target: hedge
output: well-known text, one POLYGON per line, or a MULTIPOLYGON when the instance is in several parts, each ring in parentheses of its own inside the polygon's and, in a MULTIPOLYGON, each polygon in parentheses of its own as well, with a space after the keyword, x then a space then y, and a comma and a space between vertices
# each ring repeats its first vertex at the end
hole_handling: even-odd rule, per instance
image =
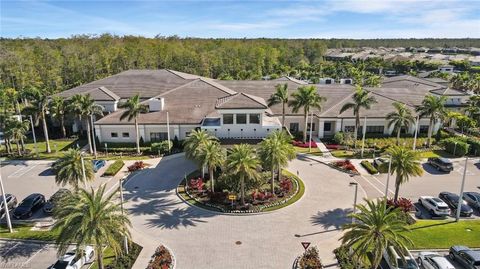
POLYGON ((107 168, 103 175, 104 176, 115 176, 121 169, 124 165, 124 162, 121 160, 117 160, 107 168))
POLYGON ((444 146, 446 151, 449 153, 453 154, 460 157, 464 156, 469 152, 469 148, 470 146, 466 141, 465 143, 465 139, 461 139, 453 137, 442 140, 441 144, 442 143, 444 146))
POLYGON ((365 160, 363 160, 362 162, 361 160, 361 165, 371 174, 377 174, 378 172, 378 171, 369 161, 365 160))
POLYGON ((480 156, 480 139, 477 139, 469 137, 470 138, 467 138, 466 142, 470 145, 470 149, 469 153, 472 155, 476 156, 480 156))
POLYGON ((151 152, 155 153, 164 154, 169 152, 170 149, 171 151, 172 146, 172 142, 167 140, 164 141, 151 144, 151 152))

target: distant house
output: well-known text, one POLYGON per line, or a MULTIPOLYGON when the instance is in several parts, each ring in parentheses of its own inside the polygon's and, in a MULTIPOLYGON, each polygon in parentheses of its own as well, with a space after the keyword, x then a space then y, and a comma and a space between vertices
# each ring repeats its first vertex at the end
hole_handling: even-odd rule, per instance
POLYGON ((439 71, 443 73, 452 73, 454 70, 454 66, 450 65, 443 65, 445 66, 441 66, 438 68, 438 72, 439 71))
POLYGON ((325 85, 335 84, 335 79, 333 78, 320 78, 319 83, 320 84, 327 84, 325 85))
POLYGON ((340 84, 353 84, 353 79, 349 78, 344 78, 340 79, 340 84))

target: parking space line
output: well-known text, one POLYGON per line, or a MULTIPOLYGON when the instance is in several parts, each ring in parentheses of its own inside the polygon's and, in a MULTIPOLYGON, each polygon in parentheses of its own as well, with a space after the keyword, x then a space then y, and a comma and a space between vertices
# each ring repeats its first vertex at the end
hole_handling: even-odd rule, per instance
POLYGON ((14 249, 16 248, 14 247, 16 247, 21 243, 16 243, 16 244, 6 251, 3 255, 3 256, 7 257, 7 254, 14 249))
MULTIPOLYGON (((386 185, 384 184, 378 179, 374 176, 372 175, 373 178, 380 184, 384 187, 386 187, 386 185)), ((389 188, 388 187, 388 192, 392 194, 394 194, 394 192, 389 188)), ((384 193, 383 191, 382 193, 384 193)))
POLYGON ((366 178, 362 175, 361 176, 362 178, 375 189, 381 194, 384 195, 384 192, 379 189, 366 178))
POLYGON ((47 246, 48 245, 44 245, 42 248, 37 251, 27 259, 24 263, 24 264, 28 264, 37 254, 44 250, 47 246))
POLYGON ((24 175, 35 168, 36 167, 39 165, 31 165, 33 166, 26 168, 28 169, 22 168, 10 175, 8 177, 12 178, 13 177, 20 177, 24 175))

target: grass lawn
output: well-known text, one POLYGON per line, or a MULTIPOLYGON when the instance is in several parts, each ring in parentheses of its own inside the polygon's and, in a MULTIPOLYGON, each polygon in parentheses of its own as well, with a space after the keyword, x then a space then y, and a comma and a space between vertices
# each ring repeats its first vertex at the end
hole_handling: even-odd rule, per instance
MULTIPOLYGON (((356 153, 356 152, 349 150, 334 150, 330 152, 334 157, 339 158, 359 159, 362 159, 360 151, 356 153)), ((369 152, 365 151, 364 154, 363 158, 373 158, 374 156, 373 152, 369 152)), ((377 151, 375 155, 375 157, 380 157, 381 153, 380 151, 377 151)))
MULTIPOLYGON (((35 144, 31 141, 26 141, 25 146, 27 151, 30 151, 30 154, 20 157, 23 159, 57 159, 63 156, 64 151, 68 150, 70 148, 77 147, 77 143, 81 147, 87 144, 86 140, 68 139, 57 139, 49 141, 51 150, 51 154, 46 152, 46 145, 45 140, 37 141, 37 145, 39 154, 38 158, 35 153, 35 144)), ((2 147, 0 153, 5 153, 5 147, 2 147)), ((14 152, 16 152, 16 145, 13 145, 14 152)))
POLYGON ((454 155, 447 152, 443 150, 431 150, 433 151, 428 151, 420 152, 419 154, 421 158, 428 158, 439 157, 452 158, 456 158, 454 155))
POLYGON ((312 147, 311 150, 312 148, 311 152, 309 152, 309 148, 306 148, 294 146, 296 152, 299 153, 304 153, 311 154, 317 156, 322 156, 322 152, 317 148, 319 147, 312 147))
POLYGON ((54 241, 59 234, 55 231, 31 231, 32 225, 30 224, 13 224, 14 233, 9 233, 8 229, 5 223, 0 226, 0 238, 24 239, 30 239, 48 241, 54 241))
POLYGON ((410 226, 411 232, 407 233, 409 237, 414 243, 414 249, 441 248, 448 248, 454 245, 463 245, 471 247, 480 247, 480 220, 466 220, 458 222, 459 223, 447 220, 419 220, 415 224, 410 226))

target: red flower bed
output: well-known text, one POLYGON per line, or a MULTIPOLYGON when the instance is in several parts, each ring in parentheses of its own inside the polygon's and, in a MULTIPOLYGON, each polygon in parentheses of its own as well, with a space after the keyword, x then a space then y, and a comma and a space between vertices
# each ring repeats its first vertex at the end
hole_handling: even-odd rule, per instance
POLYGON ((188 183, 189 187, 190 188, 195 190, 200 191, 203 189, 204 184, 203 179, 199 177, 200 178, 194 179, 190 179, 188 183))
POLYGON ((288 193, 293 189, 293 185, 291 180, 289 179, 285 179, 280 182, 280 187, 282 191, 288 193))
POLYGON ((145 168, 145 163, 142 161, 138 161, 133 164, 129 166, 128 165, 128 170, 129 172, 133 172, 145 168))
POLYGON ((354 165, 352 164, 350 160, 343 160, 341 161, 337 161, 333 163, 333 165, 342 169, 354 172, 358 172, 354 165))
MULTIPOLYGON (((310 146, 310 141, 308 141, 304 143, 301 141, 294 141, 291 143, 295 146, 305 148, 309 148, 310 146)), ((317 145, 315 141, 311 141, 311 146, 312 148, 317 147, 317 145)))
POLYGON ((387 200, 387 204, 389 207, 400 208, 404 212, 410 212, 413 208, 414 206, 411 200, 406 198, 398 198, 397 203, 396 202, 395 204, 393 199, 389 199, 387 200))
POLYGON ((171 255, 169 251, 163 246, 159 246, 156 250, 152 257, 152 258, 147 267, 147 269, 168 269, 171 267, 173 260, 171 255))
POLYGON ((257 200, 262 201, 267 200, 273 197, 273 194, 269 192, 266 192, 262 191, 262 192, 254 191, 252 194, 252 198, 253 200, 257 200))
POLYGON ((337 144, 327 144, 326 147, 327 149, 332 150, 337 150, 342 149, 342 146, 337 144))

